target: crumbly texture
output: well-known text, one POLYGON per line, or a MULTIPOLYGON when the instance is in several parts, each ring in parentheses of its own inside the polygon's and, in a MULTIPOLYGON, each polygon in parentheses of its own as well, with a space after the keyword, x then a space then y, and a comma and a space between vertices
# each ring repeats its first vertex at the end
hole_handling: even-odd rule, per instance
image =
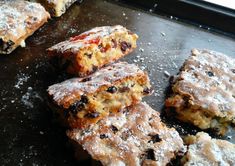
POLYGON ((184 152, 185 148, 182 140, 178 133, 175 129, 166 127, 161 121, 158 113, 145 103, 140 103, 133 106, 129 107, 114 115, 111 115, 103 119, 97 123, 84 130, 75 129, 67 132, 68 137, 82 146, 95 160, 99 160, 104 165, 110 165, 114 166, 119 165, 133 166, 148 165, 164 166, 174 158, 178 152, 184 152))
POLYGON ((134 64, 129 64, 125 62, 119 62, 106 67, 87 77, 81 78, 75 78, 65 81, 61 83, 50 86, 48 90, 49 95, 53 102, 58 113, 59 113, 65 118, 68 123, 70 127, 75 128, 76 127, 81 128, 85 127, 90 124, 96 122, 103 117, 107 116, 111 112, 115 113, 127 106, 140 102, 143 96, 149 95, 152 92, 149 79, 147 74, 141 70, 134 64))
POLYGON ((184 64, 177 78, 175 83, 172 88, 174 95, 166 100, 166 107, 173 107, 176 113, 176 117, 182 121, 191 123, 198 127, 202 129, 215 129, 219 134, 224 135, 226 132, 228 127, 234 126, 235 122, 235 60, 223 54, 212 51, 205 50, 201 50, 194 49, 192 52, 192 56, 189 57, 184 64))
POLYGON ((66 11, 71 5, 77 1, 79 0, 37 0, 44 5, 46 9, 50 12, 51 15, 55 17, 59 17, 66 12, 66 11))
POLYGON ((85 76, 92 73, 103 66, 121 58, 122 57, 133 51, 134 48, 136 48, 136 41, 138 37, 137 35, 131 32, 122 26, 119 25, 115 26, 111 26, 97 27, 92 29, 77 36, 72 37, 68 40, 62 42, 48 49, 48 53, 52 60, 54 65, 59 67, 65 69, 68 73, 73 74, 80 76, 85 76))
POLYGON ((10 53, 16 48, 20 45, 23 47, 25 46, 25 40, 28 36, 32 35, 35 31, 45 23, 50 16, 49 14, 40 4, 31 2, 21 1, 0 1, 0 54, 8 54, 10 53))
POLYGON ((191 165, 198 166, 234 166, 235 164, 235 144, 233 144, 227 141, 219 139, 212 139, 208 134, 203 132, 199 132, 194 136, 189 136, 185 138, 185 143, 189 145, 188 150, 186 154, 182 159, 182 165, 187 166, 193 166, 191 165))

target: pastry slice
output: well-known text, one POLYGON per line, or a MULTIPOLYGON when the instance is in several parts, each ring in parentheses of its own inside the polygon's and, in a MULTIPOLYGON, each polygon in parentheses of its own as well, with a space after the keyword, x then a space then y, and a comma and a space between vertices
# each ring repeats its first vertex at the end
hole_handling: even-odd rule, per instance
POLYGON ((59 17, 66 12, 66 11, 71 5, 77 1, 79 0, 36 0, 43 4, 48 11, 49 11, 52 16, 59 17))
POLYGON ((48 88, 48 92, 54 106, 53 106, 56 110, 70 127, 75 128, 83 128, 92 123, 95 123, 102 118, 109 115, 109 113, 114 113, 119 111, 123 108, 130 105, 135 104, 141 101, 142 97, 151 94, 150 82, 147 74, 141 70, 134 64, 129 64, 125 62, 120 62, 106 67, 87 77, 81 78, 75 78, 64 81, 64 82, 53 85, 48 88))
POLYGON ((208 134, 203 132, 199 132, 194 136, 189 136, 185 138, 185 143, 190 146, 188 146, 188 150, 186 154, 182 159, 181 161, 183 166, 234 166, 235 164, 235 144, 233 144, 227 141, 219 139, 215 139, 211 138, 208 134))
POLYGON ((184 152, 185 148, 182 140, 178 133, 175 129, 166 127, 161 121, 158 113, 145 103, 140 103, 129 107, 116 114, 112 114, 87 128, 83 130, 75 129, 67 132, 68 137, 79 144, 90 154, 93 159, 98 160, 104 165, 121 166, 144 166, 151 165, 164 166, 172 160, 180 151, 180 153, 184 152))
POLYGON ((133 51, 134 48, 136 48, 136 41, 138 37, 137 35, 131 32, 122 26, 118 25, 116 26, 111 26, 97 27, 92 29, 77 36, 72 37, 68 40, 62 42, 52 47, 47 50, 50 56, 53 60, 55 65, 61 68, 65 68, 69 74, 74 74, 80 76, 85 76, 92 73, 103 66, 121 58, 122 57, 133 51))
POLYGON ((168 112, 174 112, 176 117, 181 120, 192 124, 202 129, 211 129, 215 130, 219 134, 224 135, 229 127, 234 127, 235 123, 235 59, 234 59, 223 54, 212 51, 204 50, 200 50, 194 49, 191 56, 186 60, 172 88, 173 92, 173 96, 166 100, 166 107, 174 109, 168 109, 168 112))
POLYGON ((32 2, 20 1, 0 1, 0 54, 9 54, 15 49, 19 46, 25 47, 25 39, 32 34, 47 21, 50 16, 49 14, 40 4, 32 2))

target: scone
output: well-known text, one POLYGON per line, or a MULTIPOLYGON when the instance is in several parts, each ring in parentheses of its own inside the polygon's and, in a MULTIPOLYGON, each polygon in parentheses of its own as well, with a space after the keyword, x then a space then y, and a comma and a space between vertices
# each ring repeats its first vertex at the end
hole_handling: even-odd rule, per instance
POLYGON ((79 76, 85 76, 92 73, 103 66, 112 62, 124 56, 132 51, 136 46, 136 41, 138 37, 137 35, 131 32, 122 26, 119 25, 115 26, 111 26, 97 27, 92 29, 77 36, 72 37, 68 40, 55 45, 47 50, 50 56, 53 60, 55 65, 61 68, 65 68, 69 74, 75 74, 79 76))
POLYGON ((14 49, 18 47, 19 45, 23 47, 25 46, 25 40, 28 36, 32 35, 35 31, 45 23, 50 16, 49 14, 40 4, 31 2, 21 1, 0 1, 0 54, 7 54, 11 53, 14 49))
POLYGON ((191 123, 198 127, 202 129, 213 129, 219 134, 224 135, 228 127, 235 125, 235 60, 223 54, 212 51, 204 50, 200 50, 194 49, 191 56, 186 60, 172 88, 173 92, 173 96, 166 100, 166 107, 172 107, 175 109, 168 109, 169 112, 174 110, 177 118, 185 122, 191 123))
POLYGON ((126 108, 117 114, 113 114, 101 120, 97 123, 92 125, 84 130, 74 129, 67 132, 68 137, 79 144, 90 154, 93 159, 98 160, 104 165, 120 166, 140 166, 151 165, 164 166, 168 163, 180 152, 180 153, 184 152, 185 148, 182 140, 178 133, 175 129, 166 127, 161 121, 158 113, 145 103, 140 103, 126 108))
POLYGON ((235 144, 233 144, 227 141, 219 139, 215 139, 211 138, 208 134, 203 132, 199 132, 194 136, 189 136, 185 138, 185 143, 189 145, 188 150, 186 154, 182 159, 181 161, 183 166, 193 166, 191 165, 198 166, 234 166, 235 164, 235 144))
POLYGON ((103 117, 107 116, 110 112, 114 113, 119 111, 123 108, 130 105, 135 104, 141 101, 142 97, 151 93, 150 82, 147 74, 141 70, 134 64, 129 64, 125 62, 120 62, 103 68, 95 73, 87 77, 81 78, 75 78, 64 81, 64 82, 53 85, 48 88, 48 92, 54 106, 56 110, 70 127, 75 128, 83 128, 92 123, 96 122, 103 117))
POLYGON ((49 11, 52 16, 59 17, 66 12, 66 11, 71 5, 77 1, 79 0, 36 0, 43 4, 48 11, 49 11))

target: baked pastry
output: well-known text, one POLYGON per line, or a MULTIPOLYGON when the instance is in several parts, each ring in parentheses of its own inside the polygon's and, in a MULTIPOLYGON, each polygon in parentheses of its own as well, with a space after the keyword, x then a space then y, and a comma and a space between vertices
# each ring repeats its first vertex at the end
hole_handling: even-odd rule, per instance
POLYGON ((191 123, 198 127, 202 129, 211 129, 215 130, 219 134, 224 135, 229 127, 235 125, 235 60, 223 54, 217 52, 206 50, 202 50, 192 49, 192 55, 185 62, 172 88, 173 92, 173 96, 166 100, 166 107, 172 107, 175 109, 168 109, 168 113, 174 110, 177 118, 185 122, 191 123))
POLYGON ((68 123, 70 127, 75 128, 81 128, 85 127, 90 124, 96 122, 103 117, 107 116, 110 112, 114 113, 117 112, 124 107, 140 102, 143 96, 151 94, 150 82, 147 74, 141 70, 134 64, 129 64, 125 62, 119 62, 103 68, 95 73, 87 77, 81 78, 75 78, 67 80, 61 83, 56 84, 49 87, 48 90, 49 95, 56 107, 57 112, 62 116, 66 123, 68 123))
POLYGON ((32 35, 35 31, 45 23, 50 16, 49 14, 40 4, 31 2, 21 1, 0 1, 0 54, 8 54, 10 53, 16 48, 20 45, 23 47, 25 46, 25 40, 28 36, 32 35))
POLYGON ((93 159, 98 160, 104 165, 133 165, 137 166, 144 165, 156 165, 163 166, 170 162, 179 152, 181 153, 185 151, 183 141, 175 129, 166 127, 161 121, 158 113, 145 103, 140 103, 126 108, 117 114, 113 114, 101 120, 97 123, 92 125, 84 130, 76 129, 67 132, 68 137, 82 146, 90 154, 93 159))
POLYGON ((77 1, 79 0, 36 0, 43 4, 45 8, 49 11, 52 16, 59 17, 66 12, 66 11, 71 5, 77 1))
POLYGON ((95 71, 103 66, 116 60, 131 52, 136 46, 136 41, 138 37, 136 34, 134 34, 122 26, 119 25, 115 26, 111 26, 97 27, 92 29, 77 36, 72 37, 68 40, 55 45, 47 50, 50 56, 56 63, 56 64, 62 68, 66 68, 67 72, 71 74, 75 74, 79 76, 84 76, 89 74, 95 71))
POLYGON ((219 165, 228 166, 234 166, 235 164, 235 144, 233 144, 227 141, 219 139, 215 139, 211 138, 208 134, 203 132, 199 132, 194 136, 189 136, 185 138, 185 143, 189 145, 188 150, 186 154, 182 159, 181 161, 183 166, 193 166, 191 165, 198 166, 221 166, 219 165))

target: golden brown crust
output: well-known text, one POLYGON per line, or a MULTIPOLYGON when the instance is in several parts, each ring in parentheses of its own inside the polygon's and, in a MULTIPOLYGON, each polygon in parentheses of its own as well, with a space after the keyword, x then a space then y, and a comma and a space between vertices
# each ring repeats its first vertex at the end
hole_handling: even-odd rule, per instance
POLYGON ((213 166, 217 166, 221 165, 226 166, 230 166, 235 165, 235 145, 227 141, 219 139, 213 139, 206 133, 200 132, 193 136, 189 136, 185 138, 185 143, 189 145, 188 150, 185 156, 182 160, 182 165, 189 166, 193 165, 196 166, 208 165, 213 166))
POLYGON ((172 97, 166 100, 166 107, 174 107, 177 114, 177 118, 183 121, 191 123, 197 126, 202 129, 214 128, 218 128, 220 134, 225 134, 227 126, 235 123, 235 60, 227 56, 220 53, 215 52, 206 50, 198 50, 194 49, 191 56, 186 60, 182 68, 172 89, 174 93, 172 97))
POLYGON ((75 129, 67 132, 68 137, 79 144, 95 159, 101 161, 103 165, 136 165, 134 166, 143 165, 165 165, 170 162, 171 159, 174 158, 179 151, 185 151, 183 142, 178 133, 175 129, 166 127, 161 121, 158 113, 145 103, 139 103, 139 104, 126 108, 117 114, 113 114, 103 119, 96 124, 94 124, 84 130, 75 129))
POLYGON ((69 40, 59 43, 52 47, 48 49, 48 53, 57 64, 56 65, 66 69, 67 72, 71 74, 75 74, 79 76, 85 76, 95 71, 105 65, 115 61, 128 54, 133 51, 134 48, 136 48, 136 41, 138 37, 136 34, 134 34, 122 26, 118 25, 116 26, 111 26, 97 27, 85 32, 78 36, 72 37, 69 40))
POLYGON ((70 127, 74 128, 76 127, 83 128, 92 123, 96 122, 103 117, 108 116, 110 112, 116 113, 123 108, 131 105, 140 102, 143 96, 148 95, 152 92, 149 79, 146 73, 141 70, 134 64, 129 64, 125 62, 119 62, 106 67, 87 77, 83 78, 76 78, 68 80, 58 84, 53 85, 48 88, 48 92, 53 102, 57 107, 56 109, 58 113, 64 117, 68 123, 70 127))
POLYGON ((23 47, 25 46, 25 40, 28 36, 32 35, 35 31, 45 23, 50 16, 40 4, 31 2, 21 1, 1 1, 0 4, 0 54, 8 54, 10 53, 16 48, 20 45, 23 47))

